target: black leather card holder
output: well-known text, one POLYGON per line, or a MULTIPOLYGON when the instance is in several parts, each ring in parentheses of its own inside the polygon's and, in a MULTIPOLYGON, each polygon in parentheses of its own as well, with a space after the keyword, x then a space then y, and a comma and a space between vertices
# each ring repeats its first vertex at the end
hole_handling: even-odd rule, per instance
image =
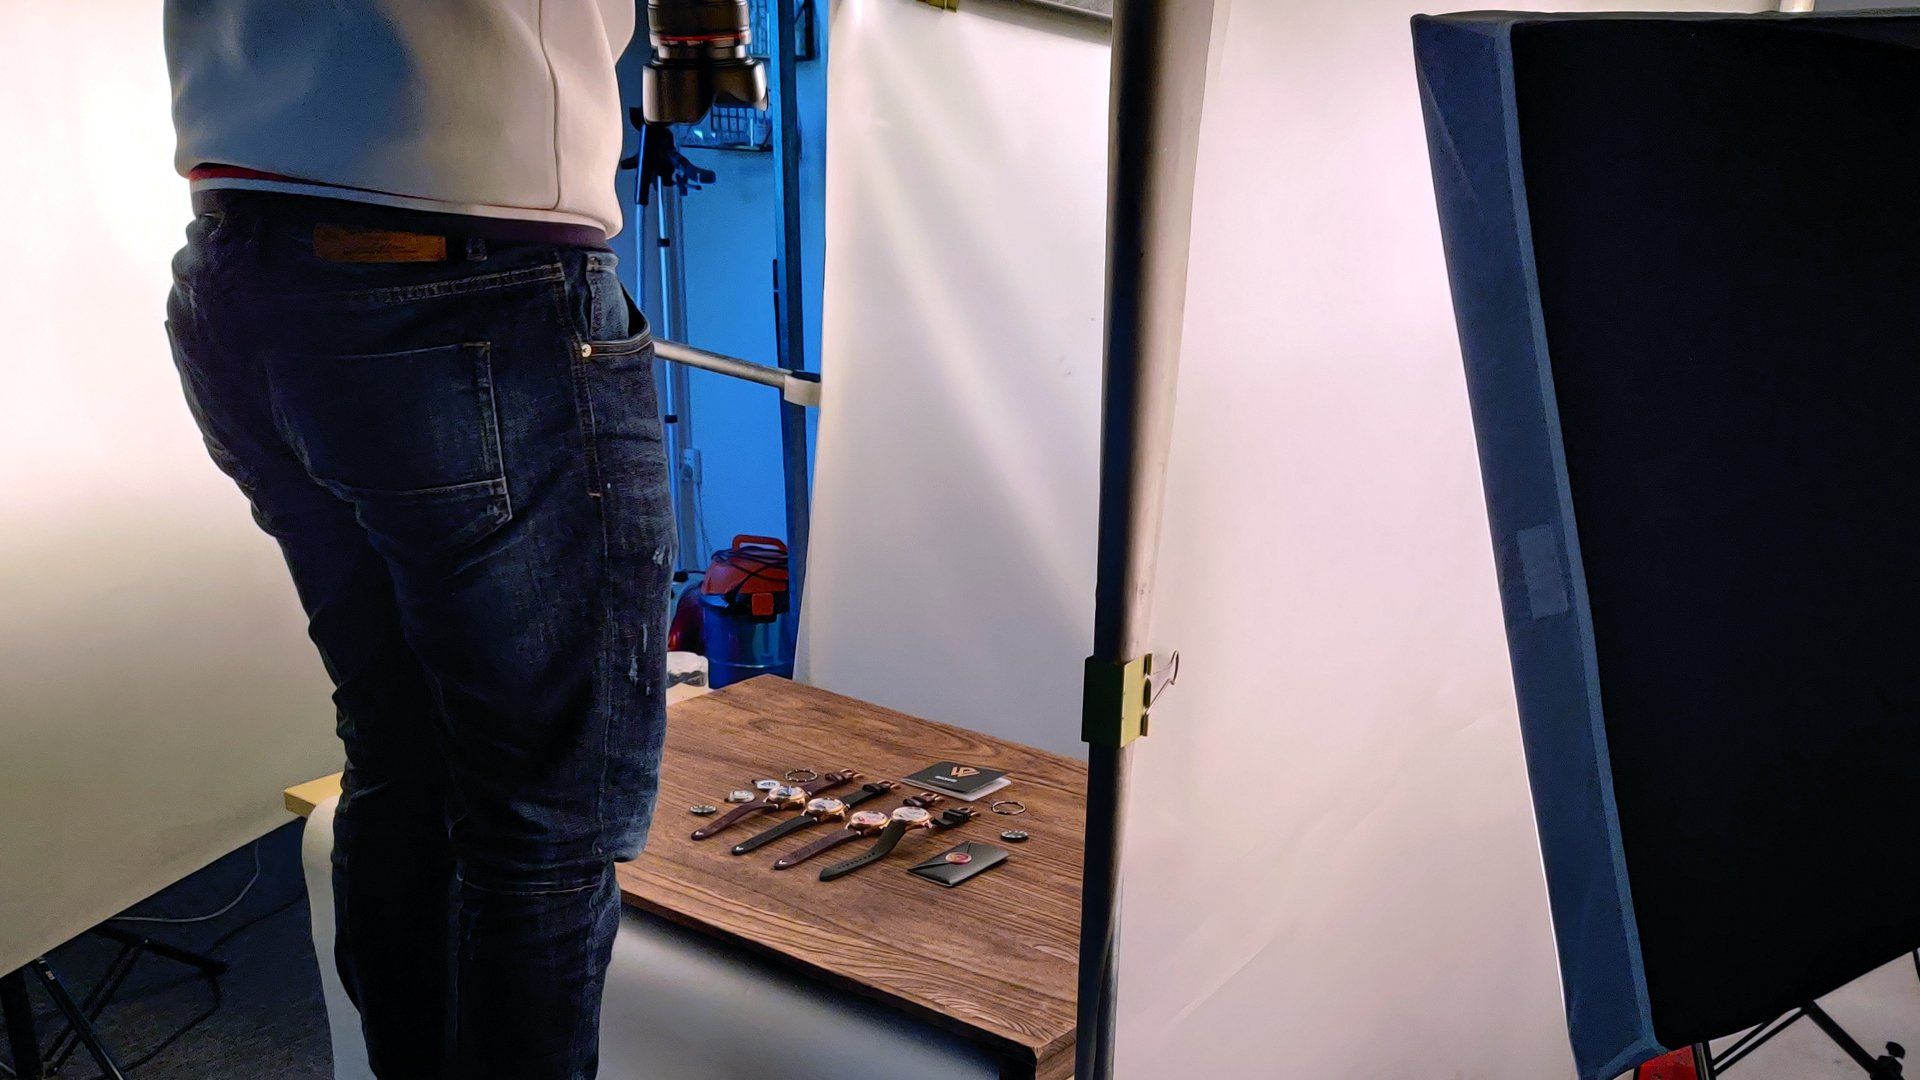
POLYGON ((909 872, 948 887, 954 887, 975 876, 998 865, 1008 858, 1009 852, 1004 848, 985 843, 965 842, 909 868, 909 872))

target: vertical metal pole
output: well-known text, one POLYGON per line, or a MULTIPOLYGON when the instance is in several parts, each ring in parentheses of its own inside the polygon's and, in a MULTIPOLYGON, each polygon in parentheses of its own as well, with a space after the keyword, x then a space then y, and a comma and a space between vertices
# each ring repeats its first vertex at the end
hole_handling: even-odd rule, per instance
POLYGON ((4 1014, 5 1023, 8 1033, 15 1073, 23 1080, 42 1080, 45 1072, 30 1000, 27 995, 24 969, 0 975, 0 1014, 4 1014))
MULTIPOLYGON (((704 569, 709 552, 700 552, 701 492, 688 452, 694 448, 694 411, 690 390, 690 373, 684 365, 662 364, 666 377, 666 410, 676 418, 668 430, 667 447, 672 474, 671 489, 676 509, 676 534, 680 569, 704 569)), ((689 341, 685 272, 683 196, 670 180, 659 181, 654 200, 659 218, 655 238, 658 272, 656 276, 665 337, 674 341, 689 341)))
MULTIPOLYGON (((795 0, 769 0, 775 6, 774 31, 776 39, 769 53, 775 65, 773 103, 775 114, 776 195, 781 213, 777 250, 776 282, 778 365, 791 370, 806 371, 803 245, 800 206, 800 135, 798 109, 795 0)), ((788 546, 790 551, 790 595, 792 611, 799 612, 802 602, 810 528, 810 479, 806 409, 783 400, 779 404, 788 546)), ((798 619, 790 619, 789 626, 798 626, 798 619)))
MULTIPOLYGON (((1217 0, 1116 0, 1114 8, 1106 330, 1094 649, 1094 659, 1120 665, 1146 653, 1153 569, 1156 558, 1184 313, 1198 136, 1217 0)), ((1081 1080, 1109 1080, 1113 1073, 1120 868, 1130 748, 1091 744, 1080 954, 1076 1076, 1081 1080)))

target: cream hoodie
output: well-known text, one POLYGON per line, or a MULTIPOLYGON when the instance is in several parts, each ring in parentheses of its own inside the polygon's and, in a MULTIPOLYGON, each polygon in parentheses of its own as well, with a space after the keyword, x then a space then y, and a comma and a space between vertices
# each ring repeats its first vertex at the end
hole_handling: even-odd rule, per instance
POLYGON ((229 177, 197 180, 195 186, 282 190, 442 212, 597 226, 612 236, 622 224, 614 182, 624 129, 614 67, 636 28, 636 0, 165 0, 165 42, 171 74, 179 172, 217 164, 330 185, 324 188, 270 179, 229 177))

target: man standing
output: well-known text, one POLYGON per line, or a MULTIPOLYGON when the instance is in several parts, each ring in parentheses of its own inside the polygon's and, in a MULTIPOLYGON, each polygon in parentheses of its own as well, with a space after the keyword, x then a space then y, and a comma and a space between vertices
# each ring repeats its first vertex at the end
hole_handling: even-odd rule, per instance
POLYGON ((663 732, 664 635, 672 530, 647 328, 625 301, 606 242, 621 222, 613 183, 624 130, 613 66, 635 28, 635 0, 166 0, 166 34, 181 171, 191 179, 196 217, 176 262, 168 325, 187 397, 213 458, 250 500, 257 522, 280 543, 330 676, 347 760, 334 857, 339 971, 361 1014, 373 1069, 384 1080, 580 1080, 596 1073, 599 1001, 619 913, 613 863, 637 856, 649 825, 663 732))

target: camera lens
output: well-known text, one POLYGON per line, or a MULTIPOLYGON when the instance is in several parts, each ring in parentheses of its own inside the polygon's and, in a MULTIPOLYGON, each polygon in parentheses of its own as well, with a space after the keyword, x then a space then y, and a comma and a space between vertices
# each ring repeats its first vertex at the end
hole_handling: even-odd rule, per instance
POLYGON ((696 123, 716 104, 765 108, 768 88, 763 64, 749 53, 753 38, 748 0, 649 0, 647 8, 653 56, 643 74, 642 111, 649 123, 696 123))

